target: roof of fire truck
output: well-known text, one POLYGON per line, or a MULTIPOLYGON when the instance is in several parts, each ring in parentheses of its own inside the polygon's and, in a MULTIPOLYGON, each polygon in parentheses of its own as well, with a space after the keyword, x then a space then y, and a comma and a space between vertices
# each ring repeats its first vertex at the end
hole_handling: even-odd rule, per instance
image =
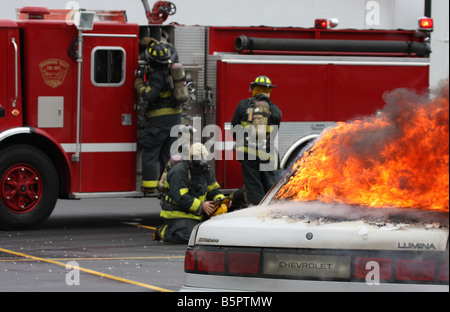
POLYGON ((3 28, 17 27, 17 25, 14 21, 10 20, 1 19, 0 22, 0 28, 1 28, 5 27, 3 28))
MULTIPOLYGON (((47 20, 64 20, 71 19, 73 12, 68 9, 49 9, 45 7, 33 6, 27 6, 16 10, 19 21, 20 20, 38 19, 47 20)), ((126 23, 127 21, 126 11, 124 10, 111 11, 107 10, 88 10, 95 13, 95 21, 119 22, 126 23)))

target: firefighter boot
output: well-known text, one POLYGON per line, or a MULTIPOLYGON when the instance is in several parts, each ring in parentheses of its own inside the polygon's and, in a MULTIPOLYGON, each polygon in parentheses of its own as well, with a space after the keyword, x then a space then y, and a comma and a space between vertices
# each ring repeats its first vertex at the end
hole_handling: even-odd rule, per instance
POLYGON ((152 237, 154 241, 160 241, 162 239, 161 235, 161 231, 162 231, 165 225, 164 225, 157 227, 153 233, 152 232, 152 237))
POLYGON ((156 188, 141 187, 141 191, 145 194, 143 195, 148 194, 154 194, 156 192, 156 188))

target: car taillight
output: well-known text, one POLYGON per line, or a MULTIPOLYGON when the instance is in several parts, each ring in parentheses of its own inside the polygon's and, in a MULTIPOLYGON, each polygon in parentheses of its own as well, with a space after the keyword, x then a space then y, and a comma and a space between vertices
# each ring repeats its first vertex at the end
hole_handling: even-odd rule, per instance
POLYGON ((254 252, 249 252, 238 250, 233 250, 228 248, 216 250, 210 249, 204 250, 200 248, 188 249, 185 256, 185 272, 192 272, 218 274, 228 274, 232 275, 235 274, 254 275, 259 273, 260 267, 260 256, 261 252, 259 248, 254 252))
POLYGON ((441 262, 439 268, 439 281, 444 282, 449 282, 449 264, 444 262, 441 262))
POLYGON ((380 258, 361 258, 357 257, 359 258, 355 258, 355 278, 365 279, 368 273, 373 267, 371 266, 371 262, 375 262, 378 264, 379 274, 379 278, 382 280, 387 280, 391 279, 392 275, 392 259, 380 258))
POLYGON ((434 261, 419 260, 411 259, 399 259, 397 263, 397 269, 396 276, 397 280, 412 281, 430 281, 434 280, 435 270, 434 261))
POLYGON ((209 251, 199 251, 197 254, 197 267, 199 271, 208 272, 225 272, 225 252, 209 251))
POLYGON ((185 258, 184 265, 186 271, 191 271, 195 270, 195 251, 193 250, 187 250, 185 254, 185 258))
POLYGON ((433 31, 434 23, 432 18, 422 17, 423 18, 419 18, 419 30, 426 31, 433 31))
POLYGON ((259 271, 259 261, 260 257, 258 253, 242 252, 230 252, 228 255, 228 272, 238 274, 257 274, 259 271))
POLYGON ((355 279, 366 279, 366 277, 376 274, 382 282, 399 282, 403 283, 408 282, 439 282, 444 283, 449 281, 449 268, 447 262, 440 262, 432 259, 408 258, 404 259, 386 258, 373 258, 355 257, 354 276, 355 279), (377 267, 375 268, 371 263, 375 262, 377 267), (439 270, 436 277, 436 266, 439 270))

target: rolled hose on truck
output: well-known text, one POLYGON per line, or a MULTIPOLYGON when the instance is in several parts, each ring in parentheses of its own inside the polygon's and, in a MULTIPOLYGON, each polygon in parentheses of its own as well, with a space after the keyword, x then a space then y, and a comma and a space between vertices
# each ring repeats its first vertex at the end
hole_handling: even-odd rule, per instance
POLYGON ((428 57, 431 52, 431 46, 427 43, 404 41, 391 41, 369 40, 341 40, 319 39, 290 39, 268 38, 255 38, 242 35, 235 39, 235 48, 239 53, 247 49, 251 52, 256 50, 277 51, 304 51, 327 52, 344 52, 367 53, 399 53, 416 54, 422 57, 428 57))

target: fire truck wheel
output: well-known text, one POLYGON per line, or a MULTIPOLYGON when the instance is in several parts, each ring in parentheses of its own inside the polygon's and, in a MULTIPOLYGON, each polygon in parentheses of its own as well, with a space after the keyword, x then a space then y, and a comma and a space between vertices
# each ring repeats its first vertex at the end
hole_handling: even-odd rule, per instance
POLYGON ((53 210, 57 200, 59 184, 58 177, 55 167, 45 153, 34 147, 26 145, 16 145, 5 149, 0 154, 0 228, 5 230, 24 229, 30 228, 38 225, 47 219, 53 210))

